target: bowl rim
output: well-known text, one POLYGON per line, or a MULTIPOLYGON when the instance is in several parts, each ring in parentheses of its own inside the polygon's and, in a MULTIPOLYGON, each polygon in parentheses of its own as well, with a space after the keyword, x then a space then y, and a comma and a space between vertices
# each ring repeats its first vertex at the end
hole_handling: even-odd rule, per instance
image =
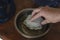
POLYGON ((14 21, 14 25, 19 34, 21 34, 23 37, 28 38, 36 38, 41 37, 45 35, 49 32, 51 28, 51 23, 49 28, 47 29, 49 30, 45 30, 47 31, 43 33, 43 34, 35 36, 30 36, 26 35, 19 30, 17 26, 16 21, 17 18, 20 14, 22 12, 25 10, 34 10, 34 8, 27 8, 25 9, 24 9, 18 12, 16 16, 15 17, 14 21))

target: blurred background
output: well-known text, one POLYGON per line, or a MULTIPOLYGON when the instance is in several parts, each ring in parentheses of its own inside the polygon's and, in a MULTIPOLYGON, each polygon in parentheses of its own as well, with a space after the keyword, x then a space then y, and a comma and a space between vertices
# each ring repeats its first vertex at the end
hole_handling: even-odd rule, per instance
MULTIPOLYGON (((3 40, 34 40, 36 39, 28 39, 23 37, 19 34, 15 28, 14 24, 14 20, 15 16, 13 16, 9 21, 2 24, 0 24, 0 34, 2 39, 3 37, 3 40)), ((60 40, 60 23, 55 23, 57 24, 53 24, 51 29, 47 35, 43 38, 41 40, 60 40)), ((31 1, 33 0, 14 0, 15 6, 16 6, 16 10, 15 15, 21 10, 25 8, 37 8, 37 5, 33 4, 35 3, 31 1)), ((39 38, 36 40, 40 40, 39 38)))

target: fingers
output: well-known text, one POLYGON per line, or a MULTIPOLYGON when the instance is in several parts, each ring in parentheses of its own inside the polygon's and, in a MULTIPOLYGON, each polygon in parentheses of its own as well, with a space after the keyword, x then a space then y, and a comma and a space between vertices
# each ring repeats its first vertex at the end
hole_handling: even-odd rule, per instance
POLYGON ((35 9, 32 13, 32 17, 33 16, 37 13, 37 15, 40 10, 40 7, 39 9, 35 9))
POLYGON ((42 16, 39 12, 38 14, 37 14, 33 17, 32 17, 30 21, 32 21, 42 16))
POLYGON ((45 20, 40 24, 44 25, 51 22, 48 22, 50 21, 45 20))
POLYGON ((45 7, 41 7, 33 10, 35 11, 32 12, 32 16, 36 14, 37 12, 37 15, 39 11, 40 13, 41 9, 47 8, 46 9, 50 7, 46 6, 45 7))
MULTIPOLYGON (((44 9, 45 7, 41 7, 41 8, 37 9, 34 10, 34 11, 32 12, 32 16, 30 21, 36 20, 34 20, 44 15, 43 13, 45 12, 42 9, 44 9), (43 11, 42 13, 41 11, 43 11), (43 15, 42 14, 43 14, 43 15)), ((46 8, 48 8, 46 7, 46 8)))

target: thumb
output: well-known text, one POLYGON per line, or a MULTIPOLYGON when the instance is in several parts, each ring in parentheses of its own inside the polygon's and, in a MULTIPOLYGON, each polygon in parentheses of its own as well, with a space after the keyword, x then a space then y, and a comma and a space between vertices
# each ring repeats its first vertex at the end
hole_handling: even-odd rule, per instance
POLYGON ((48 20, 44 20, 44 21, 40 23, 43 25, 44 25, 50 22, 46 21, 48 20))

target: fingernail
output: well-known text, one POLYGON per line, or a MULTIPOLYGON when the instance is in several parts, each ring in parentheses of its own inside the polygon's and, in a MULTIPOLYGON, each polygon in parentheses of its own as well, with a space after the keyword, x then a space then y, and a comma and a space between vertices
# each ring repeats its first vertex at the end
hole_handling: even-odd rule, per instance
POLYGON ((44 25, 47 24, 43 22, 40 24, 44 25))

